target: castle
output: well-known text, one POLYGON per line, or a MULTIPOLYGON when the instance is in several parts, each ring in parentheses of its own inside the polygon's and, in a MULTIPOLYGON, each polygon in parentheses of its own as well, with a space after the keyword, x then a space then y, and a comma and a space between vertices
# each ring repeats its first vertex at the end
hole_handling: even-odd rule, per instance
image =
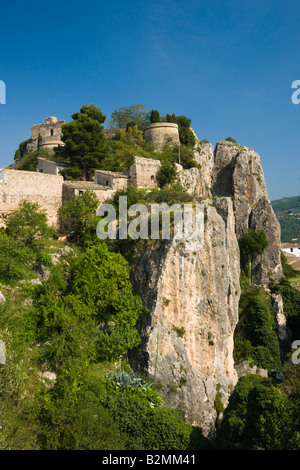
MULTIPOLYGON (((68 166, 67 162, 55 161, 51 159, 54 147, 64 144, 61 140, 62 127, 65 121, 59 121, 53 116, 46 119, 44 123, 32 126, 31 142, 27 145, 27 150, 43 149, 49 153, 49 158, 38 158, 38 171, 34 172, 10 169, 0 170, 0 226, 5 226, 5 219, 8 214, 17 208, 20 202, 25 199, 39 204, 47 213, 49 225, 58 226, 57 211, 62 204, 73 196, 82 196, 86 190, 95 192, 100 204, 112 197, 116 191, 132 186, 151 189, 157 186, 157 175, 162 164, 159 160, 143 158, 136 156, 128 171, 123 173, 100 170, 95 170, 94 181, 65 181, 59 172, 68 166)), ((146 127, 144 131, 144 137, 146 141, 152 143, 157 150, 161 150, 163 146, 179 143, 178 124, 168 123, 155 123, 146 127)), ((177 171, 182 170, 181 166, 177 164, 177 171)))

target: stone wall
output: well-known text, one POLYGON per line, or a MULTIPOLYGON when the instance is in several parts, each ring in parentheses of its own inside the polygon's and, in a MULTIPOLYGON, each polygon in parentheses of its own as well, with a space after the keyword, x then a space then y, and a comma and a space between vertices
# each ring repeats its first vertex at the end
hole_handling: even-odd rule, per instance
POLYGON ((57 225, 57 209, 62 205, 62 186, 63 180, 62 176, 52 175, 35 172, 12 170, 2 170, 0 177, 0 225, 5 226, 5 216, 18 207, 19 203, 24 200, 38 203, 42 208, 46 210, 49 224, 52 225, 57 225))
POLYGON ((147 126, 144 130, 144 138, 147 143, 151 143, 157 150, 161 150, 165 145, 172 146, 179 143, 179 136, 178 125, 174 123, 165 123, 154 123, 147 126))
POLYGON ((62 201, 63 203, 70 199, 74 196, 79 196, 83 195, 85 191, 91 191, 95 193, 100 203, 102 203, 106 200, 111 198, 114 194, 117 191, 109 186, 105 187, 100 185, 93 182, 82 181, 71 181, 69 182, 63 182, 62 189, 62 201))
POLYGON ((116 172, 105 171, 100 170, 96 170, 95 173, 95 182, 98 184, 103 186, 112 188, 116 190, 122 189, 126 189, 128 186, 128 176, 124 174, 116 172))
POLYGON ((38 171, 42 173, 56 175, 58 175, 60 170, 67 168, 69 165, 68 163, 56 161, 44 158, 39 157, 38 160, 38 171))
POLYGON ((157 174, 160 169, 161 165, 160 160, 150 159, 135 156, 133 166, 132 164, 129 171, 130 175, 130 184, 135 186, 138 188, 153 188, 157 186, 157 174))
POLYGON ((33 125, 31 129, 31 136, 32 142, 28 146, 28 150, 33 151, 37 150, 37 141, 39 133, 43 140, 40 144, 40 149, 48 151, 49 153, 53 153, 53 148, 59 145, 64 145, 61 139, 62 127, 66 122, 63 120, 58 121, 56 117, 52 116, 53 117, 46 118, 44 123, 33 125))

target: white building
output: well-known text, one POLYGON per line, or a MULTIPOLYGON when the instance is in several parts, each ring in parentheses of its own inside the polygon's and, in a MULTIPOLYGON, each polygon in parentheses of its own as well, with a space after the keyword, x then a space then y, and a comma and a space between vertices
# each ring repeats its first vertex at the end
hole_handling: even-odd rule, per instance
POLYGON ((282 243, 281 245, 281 249, 285 254, 286 255, 292 255, 300 258, 300 244, 282 243))

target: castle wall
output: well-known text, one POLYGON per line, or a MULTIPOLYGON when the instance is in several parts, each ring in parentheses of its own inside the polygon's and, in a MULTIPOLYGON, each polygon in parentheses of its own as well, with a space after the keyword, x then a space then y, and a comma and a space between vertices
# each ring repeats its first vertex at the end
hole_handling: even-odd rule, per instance
POLYGON ((125 189, 128 187, 128 176, 121 173, 116 173, 108 171, 96 170, 95 173, 95 182, 98 184, 103 186, 112 188, 116 190, 125 189))
POLYGON ((135 156, 133 166, 132 164, 129 171, 130 175, 130 184, 135 186, 138 188, 153 188, 157 186, 157 174, 160 169, 161 165, 160 160, 150 159, 135 156))
POLYGON ((62 188, 62 203, 66 202, 74 196, 80 196, 84 194, 88 190, 93 192, 97 196, 99 203, 103 203, 106 200, 111 198, 115 194, 116 190, 109 187, 103 187, 97 184, 92 182, 87 182, 72 181, 68 182, 64 182, 62 188))
POLYGON ((40 144, 40 150, 44 150, 49 153, 53 153, 53 148, 59 145, 64 145, 61 139, 62 127, 66 122, 63 120, 57 121, 57 117, 51 116, 53 117, 46 118, 44 123, 33 125, 31 129, 31 139, 34 141, 28 145, 28 149, 33 151, 37 150, 37 141, 39 134, 43 140, 40 144))
POLYGON ((62 186, 63 180, 62 176, 51 175, 35 172, 12 170, 3 170, 0 175, 0 225, 5 226, 5 216, 17 208, 20 202, 26 200, 37 203, 46 211, 49 225, 57 225, 57 209, 62 205, 62 186))
POLYGON ((175 123, 169 123, 166 122, 162 123, 154 123, 147 126, 144 130, 144 138, 147 143, 151 143, 157 150, 162 150, 164 146, 172 146, 179 143, 179 136, 178 125, 175 123))
POLYGON ((47 174, 58 175, 60 170, 61 170, 68 167, 69 166, 65 162, 61 162, 55 161, 48 159, 39 157, 38 160, 38 168, 39 172, 47 174))

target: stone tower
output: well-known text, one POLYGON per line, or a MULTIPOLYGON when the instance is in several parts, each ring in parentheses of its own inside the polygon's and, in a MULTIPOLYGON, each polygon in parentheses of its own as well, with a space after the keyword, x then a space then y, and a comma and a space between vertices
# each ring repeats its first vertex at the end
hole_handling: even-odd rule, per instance
POLYGON ((149 125, 145 127, 144 132, 144 137, 145 141, 152 144, 158 151, 162 150, 164 146, 171 146, 179 144, 179 136, 178 125, 175 123, 162 122, 158 123, 154 123, 149 125))
POLYGON ((51 154, 56 146, 65 144, 61 140, 61 130, 66 121, 62 120, 58 121, 56 116, 52 116, 47 118, 46 118, 44 123, 33 125, 31 129, 31 136, 32 142, 28 145, 27 150, 34 151, 38 149, 38 136, 41 136, 42 140, 39 144, 39 149, 44 150, 51 154))

